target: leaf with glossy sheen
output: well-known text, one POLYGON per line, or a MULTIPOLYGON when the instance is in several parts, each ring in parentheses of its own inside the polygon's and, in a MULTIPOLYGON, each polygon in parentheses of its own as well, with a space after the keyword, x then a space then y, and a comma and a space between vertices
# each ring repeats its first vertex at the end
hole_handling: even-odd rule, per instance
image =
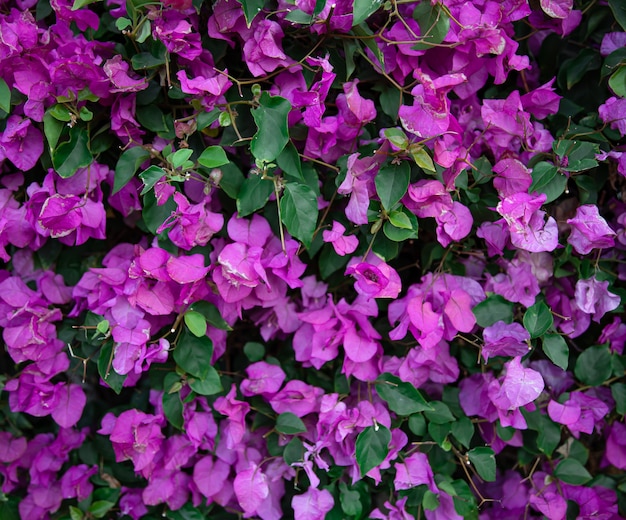
POLYGON ((93 157, 89 149, 89 138, 86 130, 78 126, 76 126, 70 130, 70 140, 59 145, 53 153, 52 158, 53 164, 56 171, 61 177, 66 178, 72 177, 76 173, 78 169, 86 167, 93 162, 93 157))
POLYGON ((114 185, 112 194, 116 193, 129 183, 139 168, 146 160, 150 159, 150 153, 139 145, 126 150, 120 155, 115 168, 114 185))
POLYGON ((276 424, 276 430, 281 433, 291 435, 299 433, 306 432, 307 429, 302 420, 294 414, 290 412, 284 412, 278 416, 276 424))
POLYGON ((203 166, 209 168, 215 168, 227 164, 229 161, 222 147, 217 145, 207 147, 202 153, 198 159, 198 163, 203 166))
POLYGON ((266 162, 270 162, 274 160, 278 157, 289 141, 288 124, 287 118, 291 108, 290 102, 286 99, 279 96, 270 96, 266 91, 259 97, 259 106, 251 112, 258 129, 252 139, 250 145, 250 149, 255 159, 266 162))
POLYGON ((280 200, 281 215, 282 221, 291 235, 300 240, 308 249, 311 245, 314 231, 316 227, 318 214, 317 199, 312 189, 307 184, 288 183, 285 188, 280 200))
POLYGON ((569 360, 569 348, 563 336, 556 333, 546 333, 543 338, 542 347, 543 347, 543 351, 550 360, 557 366, 567 371, 569 360))
POLYGON ((533 339, 538 337, 545 333, 553 324, 553 317, 549 308, 545 303, 540 301, 527 309, 523 318, 523 323, 525 328, 533 339))
POLYGON ((369 471, 383 462, 389 451, 389 444, 391 440, 391 434, 388 428, 379 424, 378 425, 365 428, 357 437, 356 444, 356 459, 360 469, 361 476, 365 476, 369 471))
POLYGON ((200 338, 195 336, 185 329, 176 343, 173 356, 178 366, 188 373, 200 379, 205 379, 209 372, 213 351, 213 345, 211 339, 205 336, 200 338))
POLYGON ((624 31, 626 31, 626 6, 622 0, 608 0, 609 7, 612 11, 615 18, 624 31))
POLYGON ((354 0, 353 7, 353 25, 358 25, 363 22, 378 10, 382 3, 382 0, 354 0))
POLYGON ((560 461, 555 470, 554 474, 558 479, 566 483, 574 485, 582 485, 588 482, 592 477, 590 473, 586 469, 578 460, 571 458, 560 461))
POLYGON ((478 447, 471 450, 467 453, 469 459, 475 468, 479 476, 484 480, 488 482, 494 482, 496 479, 496 466, 495 453, 491 448, 485 447, 478 447))
POLYGON ((427 410, 434 411, 432 407, 412 384, 405 382, 394 376, 388 373, 383 373, 376 381, 376 390, 380 397, 388 403, 390 409, 399 415, 406 416, 427 410))
POLYGON ((237 208, 239 217, 244 217, 264 207, 273 191, 274 187, 273 181, 267 179, 263 179, 258 175, 252 175, 243 181, 237 196, 237 208))
POLYGON ((397 202, 406 194, 410 180, 410 167, 407 162, 403 162, 398 165, 390 164, 382 167, 377 174, 375 178, 376 191, 385 210, 390 211, 397 202))
POLYGON ((6 82, 0 77, 0 109, 7 113, 11 112, 10 111, 11 91, 6 82))
POLYGON ((237 0, 241 5, 243 9, 244 14, 246 21, 247 26, 249 29, 253 20, 263 8, 265 4, 265 0, 237 0))

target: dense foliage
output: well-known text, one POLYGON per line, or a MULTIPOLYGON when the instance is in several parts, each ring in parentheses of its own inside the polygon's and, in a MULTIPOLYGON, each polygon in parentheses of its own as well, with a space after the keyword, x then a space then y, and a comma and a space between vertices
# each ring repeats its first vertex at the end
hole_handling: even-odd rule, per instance
POLYGON ((192 0, 0 0, 0 326, 5 347, 0 355, 0 519, 9 520, 121 518, 402 519, 614 519, 626 516, 626 324, 622 324, 626 254, 626 10, 622 1, 570 0, 192 0))

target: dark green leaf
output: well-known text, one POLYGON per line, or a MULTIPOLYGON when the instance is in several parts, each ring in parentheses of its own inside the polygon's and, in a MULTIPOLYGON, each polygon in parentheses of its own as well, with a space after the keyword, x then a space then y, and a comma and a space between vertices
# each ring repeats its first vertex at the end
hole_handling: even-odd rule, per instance
POLYGON ((609 79, 609 85, 615 94, 623 98, 626 97, 626 66, 621 66, 609 79))
POLYGON ((571 458, 560 461, 555 470, 554 474, 558 479, 566 483, 574 485, 582 485, 588 482, 592 477, 590 473, 586 469, 578 460, 571 458))
POLYGON ((302 420, 294 414, 290 412, 286 412, 279 415, 276 422, 276 430, 281 433, 291 435, 300 433, 308 431, 302 420))
POLYGON ((298 462, 303 460, 305 450, 301 440, 297 437, 294 437, 285 447, 283 454, 283 458, 286 464, 290 465, 295 462, 298 462))
POLYGON ((551 312, 547 305, 544 302, 540 301, 527 309, 524 315, 523 320, 524 326, 532 338, 537 338, 546 332, 553 324, 553 317, 551 312))
POLYGON ((538 426, 537 430, 538 434, 537 439, 537 446, 540 451, 550 457, 559 444, 561 440, 561 430, 560 426, 553 422, 548 416, 539 413, 538 418, 538 426))
POLYGON ((426 422, 424 417, 422 413, 417 413, 409 416, 408 426, 412 433, 418 437, 422 437, 426 434, 427 430, 426 422))
POLYGON ((10 112, 11 104, 11 91, 6 82, 0 77, 0 109, 8 114, 10 112))
POLYGON ((305 25, 309 25, 313 22, 313 17, 309 14, 299 9, 291 9, 285 17, 285 21, 286 20, 295 24, 305 25))
POLYGON ((214 327, 223 330, 233 330, 222 317, 219 311, 215 305, 206 301, 199 301, 190 306, 190 311, 194 311, 201 314, 207 322, 214 327))
POLYGON ((291 109, 291 104, 287 99, 277 96, 270 96, 267 92, 263 92, 259 99, 259 106, 251 112, 258 129, 253 137, 250 145, 250 149, 255 159, 265 162, 270 162, 276 159, 282 151, 289 140, 287 117, 291 109))
POLYGON ((248 29, 251 25, 253 20, 263 8, 265 4, 265 0, 237 0, 242 6, 248 29))
POLYGON ((455 417, 450 410, 447 405, 440 401, 431 401, 428 403, 433 410, 424 410, 424 415, 428 421, 438 424, 444 424, 450 422, 455 421, 455 417))
POLYGON ((202 153, 198 159, 198 163, 203 166, 207 168, 216 168, 224 165, 228 163, 229 161, 222 147, 217 145, 207 147, 202 153))
POLYGON ((142 181, 144 185, 140 195, 144 195, 149 192, 160 179, 166 174, 164 170, 160 167, 155 165, 152 165, 139 174, 139 177, 142 181))
POLYGON ((608 0, 609 7, 612 11, 615 18, 624 31, 626 31, 626 6, 622 0, 608 0))
MULTIPOLYGON (((70 516, 71 520, 82 520, 84 517, 84 513, 78 508, 74 506, 69 506, 69 508, 70 516)), ((0 505, 0 518, 5 518, 3 514, 2 508, 0 505)), ((6 518, 12 518, 12 517, 7 516, 6 518)), ((14 517, 17 519, 18 517, 19 516, 14 517)))
POLYGON ((175 384, 180 385, 180 377, 175 373, 171 373, 166 376, 164 383, 164 391, 162 398, 163 411, 169 423, 176 428, 180 430, 183 428, 184 421, 183 416, 183 406, 179 391, 170 392, 170 388, 175 384))
POLYGON ((190 310, 185 313, 184 318, 185 323, 191 333, 197 337, 202 337, 206 335, 207 323, 205 317, 201 313, 191 310, 190 310))
POLYGON ((304 183, 305 181, 303 174, 301 161, 297 150, 291 141, 289 141, 276 160, 278 167, 285 173, 297 180, 304 183))
POLYGON ((160 206, 156 202, 156 198, 153 191, 150 191, 145 194, 143 201, 143 209, 142 214, 143 220, 147 228, 151 233, 156 234, 157 229, 158 229, 177 207, 172 197, 169 198, 166 203, 160 206))
POLYGON ((611 387, 611 392, 614 399, 616 403, 616 412, 621 415, 626 415, 626 383, 614 383, 611 387))
POLYGON ((425 50, 434 45, 440 44, 445 38, 450 28, 450 18, 444 9, 442 5, 438 3, 433 5, 429 2, 422 2, 416 6, 413 12, 413 18, 418 22, 420 29, 421 42, 411 47, 416 50, 425 50))
POLYGON ((548 162, 543 161, 535 165, 532 171, 532 183, 528 191, 530 193, 543 193, 547 195, 546 203, 549 203, 557 199, 564 191, 567 184, 567 177, 559 173, 556 167, 548 162))
POLYGON ((543 338, 542 343, 543 351, 550 360, 557 366, 567 371, 569 360, 569 349, 565 340, 561 335, 554 333, 546 333, 543 338))
POLYGON ((611 359, 611 354, 607 346, 592 346, 583 351, 578 358, 574 370, 576 378, 584 384, 591 386, 599 386, 610 378, 612 372, 611 359))
POLYGON ((208 366, 205 377, 202 379, 190 379, 189 385, 192 390, 198 394, 203 395, 212 395, 222 392, 223 388, 219 374, 213 366, 208 366))
POLYGON ((195 336, 186 330, 184 330, 178 340, 175 347, 173 356, 178 366, 188 373, 201 379, 205 379, 208 376, 213 352, 213 345, 211 339, 205 336, 200 338, 195 336))
POLYGON ((391 221, 384 222, 383 229, 384 235, 390 240, 396 242, 402 242, 408 239, 413 238, 417 238, 417 233, 414 229, 408 228, 400 228, 393 225, 391 221))
POLYGON ((426 510, 430 511, 434 511, 438 508, 440 504, 439 500, 438 495, 429 490, 427 490, 424 494, 422 499, 421 504, 426 510))
POLYGON ((165 64, 165 60, 164 57, 157 57, 152 54, 148 52, 140 52, 142 53, 134 54, 131 58, 131 64, 134 70, 145 70, 153 68, 159 67, 165 64))
POLYGON ((59 145, 54 151, 52 155, 52 161, 55 169, 60 176, 64 178, 68 178, 74 175, 78 169, 86 167, 93 162, 93 157, 89 149, 89 138, 87 133, 81 126, 74 126, 70 131, 70 140, 59 145))
POLYGON ((349 255, 340 256, 336 254, 331 244, 326 244, 322 247, 319 259, 320 274, 325 281, 328 277, 346 265, 349 259, 349 255))
POLYGON ((558 82, 560 86, 568 90, 581 81, 588 72, 600 68, 601 64, 601 56, 596 50, 589 48, 584 48, 578 55, 563 62, 558 74, 558 82))
POLYGON ((363 507, 360 501, 360 493, 356 490, 350 490, 345 482, 339 482, 340 496, 340 501, 342 510, 344 514, 350 517, 361 517, 363 507))
POLYGON ((141 125, 147 129, 158 134, 165 139, 171 139, 175 138, 173 118, 171 114, 166 114, 153 104, 145 106, 138 106, 136 110, 137 118, 141 125))
POLYGON ((171 520, 206 520, 207 516, 198 509, 193 507, 190 503, 186 503, 183 507, 174 511, 167 511, 167 518, 171 520))
POLYGON ((406 194, 410 180, 410 167, 407 162, 403 162, 399 165, 387 165, 382 167, 376 175, 375 182, 377 193, 384 208, 389 212, 397 202, 406 194))
POLYGON ((110 386, 113 391, 117 394, 121 392, 125 380, 127 376, 125 375, 121 375, 114 371, 111 364, 113 357, 113 344, 109 341, 104 344, 101 349, 98 358, 98 372, 103 381, 110 386))
POLYGON ((258 175, 250 175, 242 184, 237 197, 237 209, 240 217, 244 217, 264 207, 273 191, 274 186, 273 181, 267 179, 263 179, 258 175))
POLYGON ((358 25, 365 21, 369 17, 378 10, 382 3, 382 0, 354 0, 353 7, 353 25, 358 25))
POLYGON ((472 438, 475 432, 475 428, 473 422, 469 418, 464 416, 452 423, 451 430, 452 435, 464 446, 469 449, 472 438))
POLYGON ((388 403, 390 409, 399 415, 406 416, 427 410, 433 410, 429 403, 425 400, 421 394, 412 384, 401 381, 400 379, 388 373, 382 373, 376 381, 376 390, 379 396, 388 403))
POLYGON ((216 108, 208 112, 203 112, 197 115, 196 121, 197 129, 201 131, 213 123, 213 122, 217 121, 221 112, 220 110, 216 108))
POLYGON ((389 429, 382 425, 378 424, 377 425, 365 428, 357 437, 356 444, 356 460, 363 478, 369 471, 382 463, 388 454, 391 435, 389 429))
POLYGON ((240 169, 233 163, 229 161, 229 163, 219 168, 222 174, 222 176, 218 183, 219 187, 232 199, 236 200, 240 190, 245 180, 245 179, 240 169))
POLYGON ((510 324, 513 320, 513 304, 499 295, 493 294, 488 296, 485 300, 476 305, 472 310, 475 316, 477 324, 482 327, 488 327, 499 321, 503 321, 510 324))
POLYGON ((95 501, 90 505, 88 510, 94 518, 102 518, 116 505, 114 502, 106 501, 95 501))
MULTIPOLYGON (((385 69, 384 57, 381 50, 375 40, 373 31, 364 23, 353 26, 352 31, 356 36, 360 37, 362 42, 372 53, 378 59, 378 64, 383 72, 385 69)), ((362 55, 366 56, 365 52, 361 51, 362 55)))
POLYGON ((311 246, 312 241, 317 222, 318 214, 317 199, 312 189, 307 184, 287 183, 280 200, 281 217, 284 224, 291 235, 301 241, 307 249, 311 246))
POLYGON ((247 342, 244 346, 244 352, 249 361, 254 363, 263 359, 265 355, 265 348, 262 344, 255 342, 247 342))
POLYGON ((484 480, 488 482, 494 482, 496 479, 496 468, 495 453, 491 448, 485 447, 478 447, 471 450, 467 453, 468 458, 475 468, 479 476, 484 480))
POLYGON ((117 162, 115 169, 114 185, 112 194, 116 193, 124 187, 133 177, 139 168, 146 160, 150 159, 150 153, 140 146, 135 146, 124 151, 120 156, 117 162))
POLYGON ((71 122, 73 113, 68 109, 68 107, 63 104, 55 104, 48 110, 49 114, 53 117, 59 121, 66 122, 71 122))
POLYGON ((429 434, 434 441, 445 451, 450 451, 452 445, 448 437, 451 432, 452 423, 448 423, 438 424, 433 422, 429 422, 427 428, 429 434))

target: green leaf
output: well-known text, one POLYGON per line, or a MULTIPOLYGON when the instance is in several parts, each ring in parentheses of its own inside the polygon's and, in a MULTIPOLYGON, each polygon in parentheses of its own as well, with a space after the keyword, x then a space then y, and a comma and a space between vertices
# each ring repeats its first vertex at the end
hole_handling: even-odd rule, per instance
POLYGON ((300 157, 296 148, 291 141, 289 141, 276 160, 278 167, 285 173, 301 182, 305 183, 300 157))
POLYGON ((260 175, 251 175, 242 184, 237 197, 237 209, 240 217, 244 217, 264 207, 273 191, 274 186, 273 181, 266 179, 262 179, 260 175))
MULTIPOLYGON (((71 520, 83 520, 84 516, 84 513, 78 508, 74 506, 69 506, 69 508, 70 516, 71 520)), ((5 516, 1 515, 0 516, 1 518, 5 518, 5 516)), ((0 513, 2 513, 2 511, 0 508, 0 513)))
POLYGON ((404 212, 400 211, 391 211, 388 216, 389 218, 389 222, 394 226, 401 229, 407 229, 412 230, 413 226, 411 221, 408 216, 404 212))
POLYGON ((135 146, 135 147, 127 149, 120 155, 115 168, 114 185, 112 194, 114 194, 121 190, 134 176, 141 165, 150 158, 150 153, 140 146, 135 146))
POLYGON ((169 520, 204 520, 208 517, 198 509, 194 507, 189 503, 187 503, 182 507, 174 511, 167 511, 166 515, 169 520))
POLYGON ((104 344, 101 349, 98 358, 98 372, 103 381, 110 386, 113 391, 117 394, 120 394, 125 380, 127 376, 125 375, 121 375, 114 371, 111 364, 113 357, 113 343, 110 341, 104 344))
POLYGON ((581 52, 575 57, 565 60, 561 66, 557 77, 559 85, 567 90, 569 90, 583 79, 588 72, 600 68, 601 64, 601 55, 595 50, 587 47, 581 50, 581 52))
POLYGON ((172 197, 167 200, 165 204, 161 205, 157 205, 156 198, 153 191, 150 191, 144 195, 142 217, 147 229, 153 234, 156 234, 157 229, 163 224, 166 219, 170 217, 173 211, 175 211, 177 206, 172 197))
POLYGON ((61 122, 53 117, 49 110, 44 114, 43 122, 44 126, 44 133, 46 137, 51 155, 56 147, 63 131, 66 126, 61 122))
MULTIPOLYGON (((146 52, 140 52, 142 53, 134 54, 131 58, 131 64, 134 70, 145 70, 159 67, 165 64, 165 58, 163 57, 154 56, 152 53, 146 52)), ((121 18, 116 21, 116 25, 118 25, 117 21, 124 20, 121 18)), ((129 24, 130 26, 130 20, 128 20, 129 24)))
POLYGON ((302 461, 304 456, 304 447, 300 438, 294 437, 285 447, 283 454, 283 458, 286 464, 290 466, 292 463, 302 461))
POLYGON ((592 477, 590 473, 586 469, 578 460, 571 458, 560 461, 555 470, 554 474, 558 479, 566 483, 574 485, 582 485, 588 482, 592 477))
POLYGON ((360 493, 356 490, 350 490, 345 482, 339 482, 341 509, 346 516, 353 517, 360 517, 362 513, 363 507, 360 501, 360 493))
POLYGON ((237 0, 242 6, 244 14, 246 21, 247 26, 249 29, 253 20, 259 13, 263 8, 265 4, 265 0, 237 0))
POLYGON ((427 429, 426 422, 424 416, 420 413, 416 413, 409 417, 408 425, 411 432, 418 437, 423 437, 427 433, 427 429))
POLYGON ((439 424, 432 422, 428 422, 427 430, 432 439, 445 451, 450 451, 452 445, 448 438, 448 436, 451 432, 452 423, 447 423, 439 424))
POLYGON ((408 150, 416 164, 423 170, 435 173, 436 169, 432 159, 427 151, 422 145, 414 144, 409 147, 409 150, 408 150))
POLYGON ((382 0, 354 0, 353 7, 353 26, 361 24, 363 22, 379 9, 382 3, 382 0))
POLYGON ((626 6, 622 0, 608 0, 609 6, 616 20, 625 32, 626 30, 626 6))
POLYGON ((311 245, 317 222, 318 215, 317 198, 311 188, 307 184, 287 183, 280 200, 281 218, 289 233, 294 237, 300 240, 308 250, 311 245))
POLYGON ((74 0, 71 10, 74 11, 78 10, 86 6, 99 1, 101 0, 74 0))
POLYGON ((485 447, 478 447, 469 451, 467 455, 470 461, 474 466, 479 476, 484 480, 488 482, 494 482, 496 479, 496 468, 495 453, 491 448, 485 447))
POLYGON ((455 421, 455 417, 454 416, 447 405, 440 401, 431 401, 428 403, 433 410, 425 410, 423 413, 427 420, 434 423, 439 424, 443 424, 455 421))
POLYGON ((276 159, 289 141, 288 126, 287 118, 291 108, 290 102, 286 99, 279 96, 270 96, 267 92, 263 92, 259 99, 259 106, 254 110, 252 110, 252 115, 257 126, 258 130, 253 137, 250 145, 250 149, 255 159, 268 163, 276 159))
POLYGON ((429 2, 422 2, 416 6, 413 12, 413 18, 417 21, 420 28, 420 36, 422 41, 411 48, 418 50, 425 50, 433 46, 441 43, 445 38, 450 28, 450 18, 440 3, 433 5, 429 2))
POLYGON ((63 104, 56 104, 49 108, 48 112, 56 119, 63 122, 68 122, 72 120, 72 112, 63 104))
POLYGON ((538 337, 545 333, 553 324, 553 316, 548 306, 544 302, 540 301, 527 309, 524 315, 523 322, 525 328, 533 339, 538 337))
POLYGON ((219 311, 215 305, 206 301, 197 301, 190 307, 190 311, 194 311, 201 314, 203 316, 207 323, 218 329, 230 331, 232 329, 222 317, 219 311))
POLYGON ((211 339, 206 336, 199 338, 190 333, 185 329, 176 343, 173 356, 178 366, 188 373, 201 379, 205 379, 208 376, 213 352, 213 345, 211 339))
POLYGON ((614 383, 611 387, 611 392, 614 399, 616 403, 616 412, 621 415, 626 415, 626 383, 614 383))
POLYGON ((117 504, 114 502, 101 500, 93 502, 90 506, 88 510, 91 515, 95 518, 102 518, 117 504))
POLYGON ((202 153, 198 159, 198 163, 203 166, 210 169, 220 167, 230 162, 226 155, 222 147, 214 145, 206 148, 202 153))
POLYGON ((399 415, 406 416, 427 410, 435 411, 432 407, 412 384, 402 381, 398 378, 388 373, 383 373, 377 378, 375 387, 379 396, 388 403, 390 409, 399 415))
POLYGON ((569 349, 565 340, 561 335, 554 333, 546 333, 543 338, 542 343, 543 351, 550 360, 557 366, 564 370, 567 370, 569 359, 569 349))
POLYGON ((93 157, 89 149, 89 138, 86 130, 79 126, 74 126, 70 131, 70 140, 59 145, 53 153, 52 158, 53 165, 57 173, 64 178, 68 178, 74 175, 78 169, 86 167, 93 162, 93 157))
POLYGON ((388 454, 391 435, 389 429, 382 425, 378 424, 377 425, 365 428, 357 437, 356 444, 356 458, 362 477, 366 475, 369 471, 382 463, 388 454))
POLYGON ((537 446, 540 451, 550 457, 561 441, 561 427, 552 421, 548 416, 539 413, 538 418, 538 427, 536 431, 538 432, 537 441, 537 446))
POLYGON ((143 181, 144 186, 141 192, 141 195, 144 195, 150 191, 154 186, 166 173, 160 166, 152 165, 139 174, 139 178, 143 181))
POLYGON ((425 509, 429 511, 433 511, 437 510, 440 505, 438 495, 427 489, 422 498, 421 504, 425 509))
POLYGON ((176 391, 169 391, 175 383, 178 386, 180 386, 180 377, 175 373, 171 373, 166 376, 164 383, 164 391, 162 395, 162 399, 163 411, 169 423, 177 429, 182 430, 184 424, 183 411, 183 405, 180 394, 179 389, 176 391))
POLYGON ((574 371, 576 378, 584 384, 591 386, 599 386, 611 377, 612 371, 611 358, 611 354, 607 346, 592 346, 584 350, 577 359, 574 371))
MULTIPOLYGON (((379 63, 378 64, 383 72, 385 70, 384 57, 381 50, 373 37, 375 35, 370 28, 364 23, 353 26, 352 31, 355 35, 361 38, 361 42, 370 50, 377 59, 379 63)), ((366 56, 365 52, 361 51, 362 55, 366 56)))
POLYGON ((452 423, 451 430, 452 435, 464 446, 469 449, 471 441, 475 432, 475 428, 473 423, 468 417, 464 416, 452 423))
POLYGON ((403 162, 399 165, 387 165, 382 167, 377 174, 375 178, 376 191, 385 210, 390 211, 401 198, 406 194, 410 180, 410 167, 407 162, 403 162))
POLYGON ((182 148, 167 157, 167 161, 171 164, 174 169, 181 168, 189 159, 193 153, 193 150, 189 148, 182 148))
POLYGON ((567 185, 567 178, 565 175, 558 173, 556 166, 544 161, 535 165, 532 171, 532 183, 528 191, 530 193, 543 193, 547 195, 546 203, 549 203, 557 199, 564 191, 567 185))
POLYGON ((389 140, 391 144, 398 148, 402 150, 406 149, 409 143, 408 138, 403 130, 399 128, 388 128, 384 130, 385 137, 389 140))
POLYGON ((503 321, 508 324, 512 323, 513 319, 513 304, 499 295, 493 294, 488 296, 485 300, 476 305, 472 310, 475 316, 477 324, 484 328, 492 325, 499 321, 503 321))
POLYGON ((621 66, 616 72, 611 75, 608 82, 610 87, 615 94, 623 98, 626 98, 626 66, 621 66))
POLYGON ((214 395, 223 391, 223 388, 219 374, 213 366, 208 366, 205 377, 202 379, 189 379, 189 385, 192 390, 198 394, 207 396, 210 395, 214 395))
POLYGON ((276 422, 276 430, 281 433, 291 435, 300 433, 308 431, 302 420, 294 414, 290 412, 286 412, 279 415, 276 422))
POLYGON ((195 311, 190 310, 185 313, 184 318, 185 324, 189 329, 191 333, 197 337, 202 337, 206 335, 206 330, 207 324, 206 320, 202 314, 195 311))
POLYGON ((151 36, 151 23, 146 17, 141 24, 140 22, 139 30, 136 35, 135 40, 139 43, 144 43, 147 38, 151 36))
POLYGON ((136 115, 140 124, 147 129, 160 135, 159 136, 167 139, 171 139, 175 138, 173 118, 171 114, 166 114, 153 104, 142 106, 138 106, 136 110, 136 115))
POLYGON ((11 91, 6 82, 0 77, 0 110, 10 114, 11 102, 11 91))
POLYGON ((250 362, 256 362, 262 360, 265 356, 265 347, 261 343, 255 342, 248 342, 243 346, 244 353, 250 362))

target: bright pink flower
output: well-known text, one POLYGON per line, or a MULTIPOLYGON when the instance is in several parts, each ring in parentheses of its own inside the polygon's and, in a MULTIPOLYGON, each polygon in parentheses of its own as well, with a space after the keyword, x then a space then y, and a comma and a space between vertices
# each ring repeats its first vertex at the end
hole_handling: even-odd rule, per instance
POLYGON ((292 60, 282 51, 282 41, 284 34, 280 25, 276 22, 262 17, 261 19, 253 25, 253 31, 245 40, 243 47, 243 57, 253 76, 257 77, 273 71, 280 66, 288 66, 292 60))
POLYGON ((374 254, 369 254, 365 262, 351 261, 346 270, 345 274, 354 276, 356 280, 355 284, 355 288, 358 293, 368 298, 396 298, 401 290, 401 282, 399 276, 395 270, 374 254))
POLYGON ((319 410, 319 399, 325 392, 320 388, 309 385, 299 380, 291 380, 286 384, 284 388, 277 393, 269 402, 275 412, 279 414, 286 412, 290 412, 299 417, 303 417, 308 414, 319 410))
POLYGON ((396 472, 396 476, 394 480, 394 486, 396 490, 410 489, 423 484, 427 485, 430 491, 434 493, 438 492, 434 479, 434 475, 426 454, 417 452, 394 465, 396 472))
POLYGON ((473 218, 469 209, 459 202, 454 201, 450 209, 443 209, 439 215, 435 217, 437 224, 436 232, 438 241, 443 247, 447 247, 452 241, 459 241, 469 235, 473 224, 473 218))
POLYGON ((320 490, 310 486, 305 493, 293 496, 291 504, 296 518, 304 520, 323 520, 328 512, 334 507, 334 500, 330 492, 324 489, 320 490))
POLYGON ((620 304, 621 298, 617 295, 608 291, 609 281, 599 281, 594 277, 576 282, 575 297, 576 303, 581 310, 587 314, 593 314, 593 320, 599 322, 604 314, 617 308, 620 304))
POLYGON ((249 518, 256 515, 257 511, 263 502, 269 495, 269 491, 268 479, 259 466, 253 464, 249 469, 237 473, 233 483, 234 492, 239 503, 244 512, 244 518, 249 518))
POLYGON ((607 440, 605 454, 608 462, 615 467, 622 470, 626 470, 626 425, 617 421, 612 424, 607 440))
POLYGON ((333 225, 331 230, 323 230, 323 238, 324 242, 331 243, 336 253, 341 256, 353 253, 358 246, 358 238, 354 235, 345 236, 344 233, 346 229, 342 224, 336 221, 333 221, 333 225))
POLYGON ((524 356, 528 351, 529 347, 526 342, 531 338, 528 332, 520 323, 514 323, 508 324, 502 321, 499 321, 494 324, 485 328, 483 332, 484 344, 481 353, 485 361, 494 356, 524 356))
POLYGON ((223 426, 223 435, 226 441, 226 447, 233 450, 242 440, 246 432, 246 425, 245 418, 250 409, 250 405, 246 402, 235 399, 237 389, 236 385, 232 384, 231 389, 225 397, 219 397, 214 403, 213 408, 218 412, 228 417, 228 420, 222 422, 223 426))
POLYGON ((544 382, 539 372, 529 368, 523 368, 520 362, 522 356, 517 356, 505 364, 506 368, 506 374, 498 391, 492 394, 490 387, 490 397, 496 406, 503 410, 513 410, 532 402, 541 394, 544 388, 544 382))
POLYGON ((262 395, 267 399, 278 392, 286 376, 285 372, 278 366, 261 361, 251 364, 245 369, 248 377, 241 382, 240 387, 241 393, 245 396, 262 395))
POLYGON ((12 115, 7 120, 6 127, 0 135, 0 161, 7 157, 19 170, 26 171, 32 169, 35 165, 43 152, 43 137, 40 131, 32 124, 31 120, 27 118, 23 119, 16 115, 12 115))

